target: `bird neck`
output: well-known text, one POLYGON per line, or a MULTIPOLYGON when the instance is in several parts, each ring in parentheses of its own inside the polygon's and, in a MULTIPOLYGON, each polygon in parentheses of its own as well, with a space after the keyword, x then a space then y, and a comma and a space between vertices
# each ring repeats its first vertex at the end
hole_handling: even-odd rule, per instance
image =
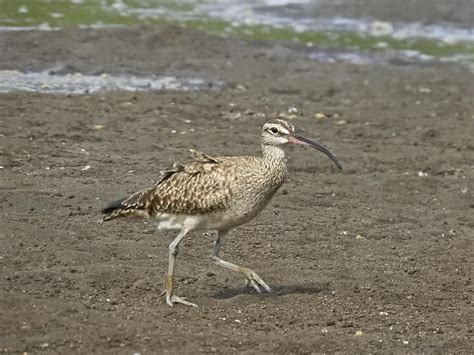
POLYGON ((263 155, 263 167, 266 172, 264 175, 267 181, 268 185, 267 187, 274 192, 283 184, 286 178, 287 172, 286 160, 285 156, 285 152, 281 146, 268 145, 264 144, 262 145, 263 155))
POLYGON ((263 144, 262 146, 263 156, 264 160, 270 163, 271 166, 279 166, 286 167, 286 163, 285 152, 281 146, 269 145, 263 144))

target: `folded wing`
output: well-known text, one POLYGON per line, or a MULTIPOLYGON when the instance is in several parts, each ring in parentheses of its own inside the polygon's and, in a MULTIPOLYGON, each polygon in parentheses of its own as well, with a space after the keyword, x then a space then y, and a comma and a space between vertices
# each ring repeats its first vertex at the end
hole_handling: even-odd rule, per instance
POLYGON ((215 158, 198 151, 191 151, 194 161, 188 164, 175 163, 171 169, 163 171, 158 181, 153 187, 139 191, 124 199, 113 202, 101 211, 106 215, 103 220, 108 220, 123 216, 153 217, 161 213, 184 214, 204 214, 226 209, 232 195, 231 187, 225 173, 231 166, 232 162, 223 158, 215 158))

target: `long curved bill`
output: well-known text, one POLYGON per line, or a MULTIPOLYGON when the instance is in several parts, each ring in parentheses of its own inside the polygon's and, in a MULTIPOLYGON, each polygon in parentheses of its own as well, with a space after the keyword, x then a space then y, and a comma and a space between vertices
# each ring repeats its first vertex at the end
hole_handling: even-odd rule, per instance
POLYGON ((308 146, 320 151, 329 157, 336 165, 339 169, 343 169, 341 165, 334 154, 332 153, 325 147, 319 143, 308 139, 301 136, 292 134, 290 137, 289 141, 290 143, 308 146))

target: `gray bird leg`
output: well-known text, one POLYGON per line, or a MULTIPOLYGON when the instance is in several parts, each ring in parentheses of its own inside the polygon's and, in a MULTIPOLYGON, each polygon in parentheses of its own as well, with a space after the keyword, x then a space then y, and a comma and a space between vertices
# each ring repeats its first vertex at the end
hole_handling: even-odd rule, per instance
POLYGON ((253 287, 258 293, 262 293, 260 287, 263 287, 267 292, 271 292, 271 288, 252 270, 248 268, 237 265, 226 261, 220 258, 219 254, 223 239, 227 235, 228 231, 218 231, 218 237, 216 241, 212 252, 209 258, 215 264, 234 271, 241 273, 245 276, 246 280, 246 284, 253 287))
POLYGON ((174 271, 175 261, 177 255, 179 251, 179 244, 184 236, 188 233, 190 229, 188 226, 184 226, 177 237, 175 238, 169 246, 169 263, 168 274, 166 279, 165 286, 166 301, 168 305, 172 307, 174 303, 179 303, 190 306, 197 307, 197 305, 193 303, 187 301, 173 294, 174 271))

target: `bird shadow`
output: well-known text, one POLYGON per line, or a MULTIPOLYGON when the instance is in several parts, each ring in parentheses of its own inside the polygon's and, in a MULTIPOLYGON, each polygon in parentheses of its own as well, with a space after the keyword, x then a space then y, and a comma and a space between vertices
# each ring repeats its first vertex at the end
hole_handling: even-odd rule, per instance
POLYGON ((309 295, 316 294, 323 292, 330 291, 329 285, 326 283, 312 283, 310 284, 287 284, 269 285, 272 290, 271 292, 265 292, 258 294, 253 288, 245 286, 236 288, 225 288, 218 291, 211 295, 212 298, 219 299, 229 299, 241 295, 255 295, 259 297, 269 297, 271 298, 294 294, 305 294, 309 295))

